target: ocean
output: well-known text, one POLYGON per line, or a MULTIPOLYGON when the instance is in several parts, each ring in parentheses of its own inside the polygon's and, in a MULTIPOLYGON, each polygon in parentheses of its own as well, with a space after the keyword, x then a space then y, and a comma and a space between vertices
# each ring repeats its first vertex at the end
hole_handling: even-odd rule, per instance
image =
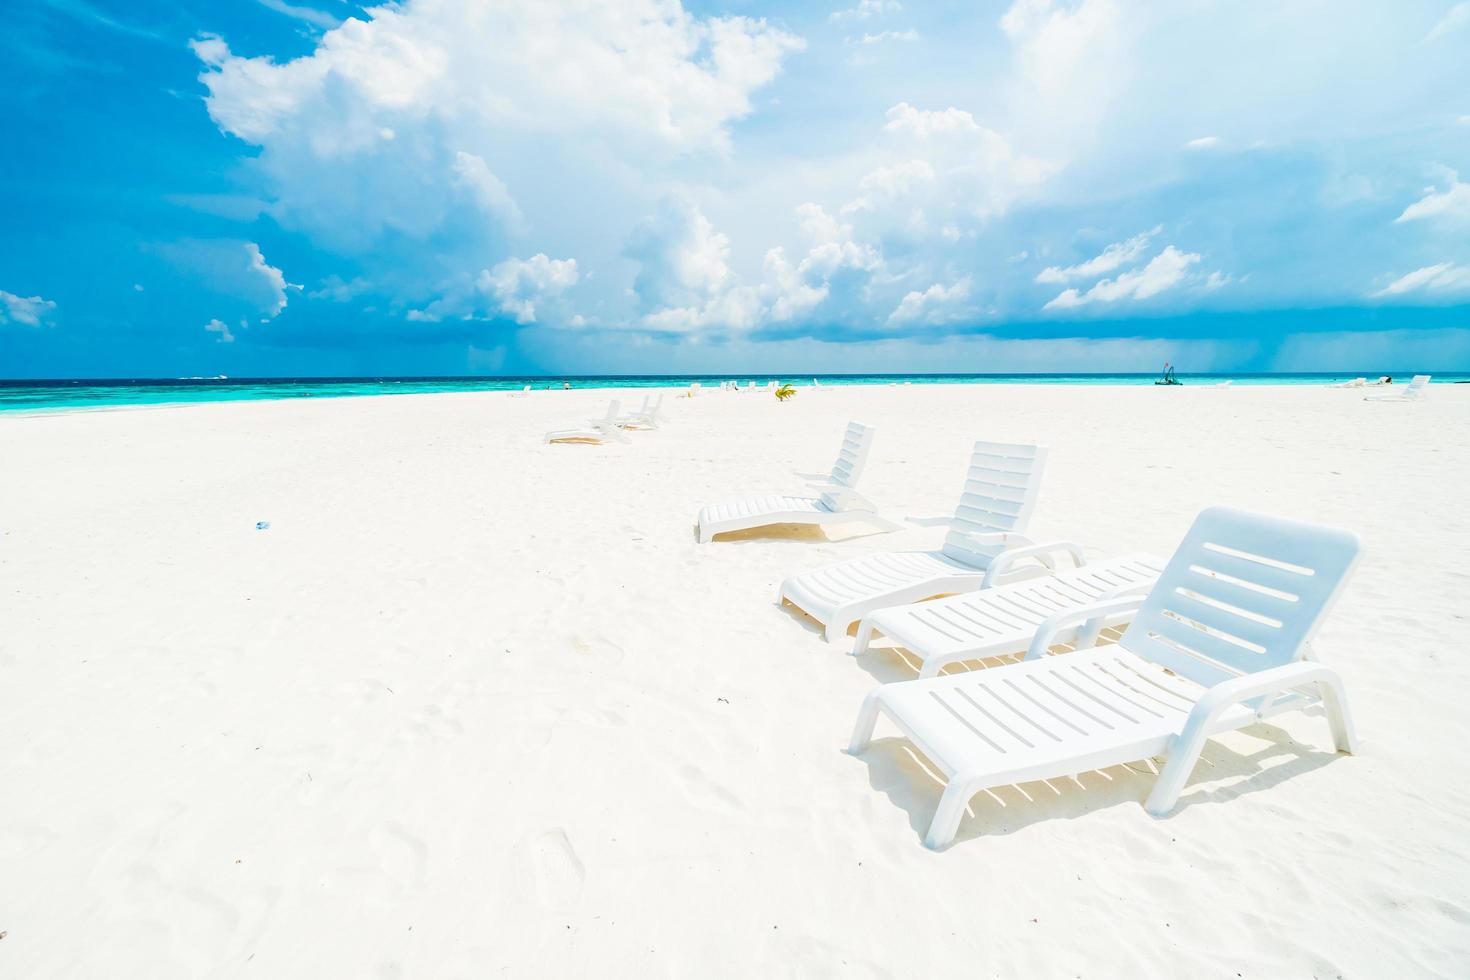
MULTIPOLYGON (((51 412, 191 403, 483 391, 517 391, 530 384, 534 390, 588 389, 622 387, 685 387, 697 381, 707 388, 717 388, 725 379, 764 386, 768 381, 789 382, 800 388, 813 384, 813 375, 743 374, 739 375, 520 376, 474 377, 243 378, 0 380, 0 412, 51 412)), ((962 384, 1152 385, 1158 374, 841 374, 814 376, 823 385, 962 384)), ((1360 374, 1216 374, 1178 375, 1182 384, 1203 386, 1228 380, 1237 385, 1325 385, 1359 376, 1376 377, 1371 371, 1360 374)), ((1435 375, 1435 382, 1470 382, 1470 375, 1435 375)), ((1407 382, 1408 374, 1394 381, 1407 382)))

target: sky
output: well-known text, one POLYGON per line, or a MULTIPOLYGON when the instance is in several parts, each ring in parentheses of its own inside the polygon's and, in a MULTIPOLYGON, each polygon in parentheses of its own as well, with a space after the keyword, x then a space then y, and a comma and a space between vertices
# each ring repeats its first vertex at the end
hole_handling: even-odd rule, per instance
POLYGON ((409 0, 373 7, 337 0, 27 0, 7 7, 0 36, 0 377, 96 377, 703 373, 1155 371, 1168 359, 1182 371, 1470 371, 1470 2, 1194 0, 831 0, 827 3, 679 0, 409 0))

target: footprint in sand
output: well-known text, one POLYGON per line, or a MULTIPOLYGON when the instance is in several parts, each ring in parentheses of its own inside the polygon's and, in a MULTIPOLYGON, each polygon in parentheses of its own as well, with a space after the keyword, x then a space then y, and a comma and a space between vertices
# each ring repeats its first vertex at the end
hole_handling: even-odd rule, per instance
POLYGON ((585 870, 564 830, 558 826, 545 832, 526 846, 537 898, 548 909, 561 911, 571 908, 580 898, 585 878, 585 870))
POLYGON ((416 887, 422 883, 426 871, 428 848, 424 841, 404 828, 401 824, 391 821, 374 828, 370 835, 370 843, 376 855, 378 865, 386 879, 392 882, 398 891, 416 887))
POLYGON ((429 704, 415 711, 411 717, 408 728, 411 738, 442 738, 462 735, 465 729, 462 723, 448 714, 439 705, 429 704))

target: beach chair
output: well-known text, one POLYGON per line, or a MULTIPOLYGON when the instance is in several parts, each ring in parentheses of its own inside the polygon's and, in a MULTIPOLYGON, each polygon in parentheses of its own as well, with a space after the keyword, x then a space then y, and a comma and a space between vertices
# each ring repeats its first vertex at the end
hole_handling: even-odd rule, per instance
POLYGON ((1355 751, 1356 739, 1339 674, 1310 658, 1310 642, 1359 558, 1359 540, 1348 532, 1224 508, 1212 508, 1199 515, 1146 600, 1120 599, 1072 609, 1049 618, 1035 634, 1023 663, 880 686, 863 703, 848 750, 857 754, 869 745, 879 715, 887 716, 949 780, 924 841, 933 849, 951 842, 972 796, 988 788, 1067 776, 1158 756, 1168 757, 1144 806, 1155 817, 1172 810, 1210 735, 1247 726, 1286 711, 1321 705, 1339 751, 1355 751), (1118 613, 1129 603, 1138 605, 1131 624, 1116 644, 1046 656, 1060 629, 1118 613))
POLYGON ((1367 383, 1365 377, 1359 377, 1350 380, 1329 385, 1332 388, 1358 388, 1365 387, 1367 383))
POLYGON ((509 397, 525 397, 529 395, 532 389, 532 385, 525 385, 521 391, 517 392, 513 391, 509 393, 509 397))
POLYGON ((1040 546, 1025 536, 1045 466, 1045 448, 978 441, 974 445, 963 489, 943 544, 939 551, 888 552, 871 554, 806 571, 786 579, 779 589, 778 604, 791 603, 825 626, 824 636, 829 643, 847 635, 849 628, 870 611, 942 595, 985 588, 1040 567, 1035 560, 1066 552, 1077 565, 1083 562, 1080 548, 1064 541, 1040 546))
POLYGON ((661 410, 664 393, 660 392, 656 399, 645 395, 641 409, 637 411, 620 416, 618 420, 618 425, 623 428, 635 428, 658 429, 665 420, 661 410))
POLYGON ((1364 401, 1396 402, 1416 401, 1427 397, 1427 389, 1431 376, 1427 375, 1416 375, 1411 380, 1401 391, 1365 396, 1364 401))
POLYGON ((751 496, 709 505, 701 509, 697 517, 698 541, 708 543, 716 534, 779 524, 822 525, 860 521, 883 530, 897 530, 899 525, 877 514, 875 505, 854 489, 867 460, 875 430, 861 423, 850 422, 846 429, 838 457, 826 482, 811 485, 821 493, 815 497, 772 494, 751 496))
MULTIPOLYGON (((1148 554, 1136 553, 1113 559, 1095 561, 1026 580, 932 600, 876 609, 860 620, 851 655, 864 656, 877 636, 886 637, 907 661, 918 661, 919 677, 934 677, 953 664, 1019 656, 1027 650, 1037 629, 1049 618, 1067 610, 1099 602, 1147 594, 1164 567, 1164 559, 1148 554)), ((1117 613, 1100 617, 1090 625, 1098 632, 1127 624, 1131 607, 1126 606, 1117 613)), ((1079 623, 1056 634, 1053 644, 1075 643, 1084 635, 1079 623)), ((1096 637, 1088 637, 1084 645, 1090 645, 1096 637)))
POLYGON ((620 401, 611 400, 606 414, 603 418, 588 420, 587 427, 549 432, 544 437, 544 443, 564 441, 573 442, 606 442, 610 441, 629 442, 630 440, 619 425, 620 415, 620 401))

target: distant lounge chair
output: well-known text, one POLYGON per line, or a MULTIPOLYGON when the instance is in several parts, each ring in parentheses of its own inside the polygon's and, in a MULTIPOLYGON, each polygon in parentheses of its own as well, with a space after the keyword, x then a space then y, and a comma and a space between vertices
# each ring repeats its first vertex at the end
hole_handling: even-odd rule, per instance
POLYGON ((846 635, 849 628, 872 610, 938 596, 988 587, 1014 571, 1017 561, 1065 551, 1081 565, 1081 550, 1065 542, 1039 546, 1024 535, 1038 494, 1047 451, 1037 446, 979 442, 975 443, 961 496, 941 550, 875 553, 813 569, 788 578, 782 583, 777 602, 790 602, 824 625, 824 637, 830 642, 846 635))
POLYGON ((1384 375, 1373 381, 1365 383, 1372 387, 1387 386, 1392 384, 1392 377, 1384 375))
POLYGON ((1416 401, 1427 397, 1427 387, 1430 381, 1431 375, 1416 375, 1411 380, 1401 391, 1365 396, 1365 401, 1399 402, 1416 401))
POLYGON ((637 428, 658 429, 666 419, 661 410, 663 395, 661 391, 655 400, 650 396, 645 396, 642 406, 639 410, 619 417, 618 425, 623 428, 637 428))
POLYGON ((1215 507, 1200 514, 1117 644, 1045 657, 1061 628, 1121 612, 1126 599, 1070 609, 1047 620, 1036 633, 1023 663, 881 686, 865 699, 849 746, 852 753, 868 747, 879 715, 886 715, 949 780, 924 840, 930 848, 942 847, 953 839, 971 798, 983 789, 1071 775, 1156 756, 1168 756, 1144 807, 1158 817, 1172 810, 1210 735, 1247 726, 1288 710, 1322 705, 1339 751, 1355 751, 1356 739, 1339 674, 1310 658, 1310 640, 1341 590, 1359 556, 1359 541, 1349 532, 1215 507))
POLYGON ((697 516, 698 541, 706 544, 717 534, 759 527, 784 524, 821 525, 860 521, 884 530, 896 530, 900 525, 878 515, 874 504, 854 489, 868 456, 875 429, 853 421, 847 427, 838 458, 826 482, 811 486, 821 491, 818 497, 802 497, 772 494, 752 496, 708 505, 697 516))
POLYGON ((1329 385, 1332 388, 1359 388, 1364 387, 1367 383, 1365 377, 1359 377, 1350 380, 1329 385))
POLYGON ((590 420, 584 428, 555 431, 547 433, 544 438, 544 442, 549 443, 563 441, 588 442, 605 442, 610 441, 627 442, 631 441, 619 426, 620 412, 620 401, 612 400, 609 404, 607 413, 603 418, 590 420))
POLYGON ((529 395, 532 390, 532 385, 525 385, 520 392, 513 391, 509 393, 509 397, 524 397, 529 395))

